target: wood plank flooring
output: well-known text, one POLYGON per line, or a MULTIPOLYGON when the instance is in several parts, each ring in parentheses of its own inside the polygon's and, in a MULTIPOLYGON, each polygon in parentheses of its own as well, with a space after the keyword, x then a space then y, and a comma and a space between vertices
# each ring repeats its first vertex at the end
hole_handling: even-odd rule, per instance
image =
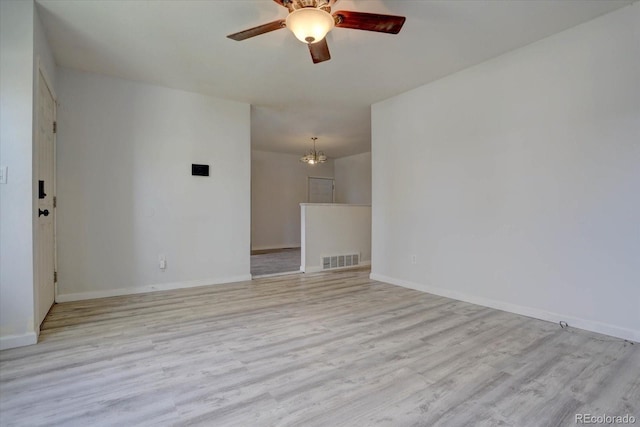
POLYGON ((44 323, 40 344, 0 352, 0 426, 68 425, 73 426, 196 425, 219 426, 469 426, 473 425, 536 426, 574 425, 575 413, 634 415, 640 424, 640 345, 503 312, 369 280, 367 270, 347 271, 265 278, 241 283, 59 304, 54 307, 44 323))

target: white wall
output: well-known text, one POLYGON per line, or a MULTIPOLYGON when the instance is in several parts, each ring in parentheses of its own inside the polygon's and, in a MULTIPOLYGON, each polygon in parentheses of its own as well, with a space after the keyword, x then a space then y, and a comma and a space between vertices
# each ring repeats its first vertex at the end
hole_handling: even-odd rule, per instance
POLYGON ((640 341, 640 25, 640 2, 605 16, 373 106, 373 237, 372 278, 555 321, 564 320, 574 326, 640 341), (415 253, 417 264, 410 263, 415 253))
POLYGON ((33 80, 34 58, 34 4, 29 1, 0 1, 0 165, 8 167, 7 184, 0 184, 0 349, 36 343, 36 327, 34 319, 33 255, 33 211, 34 207, 32 186, 33 160, 33 80))
MULTIPOLYGON (((34 63, 34 87, 37 87, 38 81, 38 67, 41 67, 44 71, 45 77, 48 81, 48 83, 54 87, 51 88, 55 93, 57 78, 57 68, 53 53, 45 34, 42 22, 37 12, 38 8, 36 6, 36 12, 34 18, 34 41, 35 57, 36 61, 34 63)), ((37 105, 37 97, 38 91, 34 91, 34 105, 37 105)))
POLYGON ((301 271, 308 273, 322 271, 322 257, 327 256, 340 255, 359 254, 359 265, 368 265, 371 261, 371 206, 361 205, 329 204, 301 204, 302 238, 301 256, 302 260, 301 271))
POLYGON ((309 165, 299 162, 300 155, 296 155, 252 150, 252 202, 251 211, 252 215, 251 236, 253 250, 294 247, 300 247, 300 203, 307 202, 307 180, 308 176, 321 177, 334 177, 334 162, 330 160, 323 164, 309 165))
POLYGON ((341 158, 334 160, 336 195, 336 203, 355 204, 371 204, 371 152, 368 152, 341 158))
POLYGON ((250 183, 250 108, 248 104, 226 101, 201 95, 60 68, 58 72, 58 206, 58 301, 249 279, 250 183), (211 177, 191 177, 191 163, 210 164, 211 177), (159 270, 160 255, 166 256, 166 271, 159 270))

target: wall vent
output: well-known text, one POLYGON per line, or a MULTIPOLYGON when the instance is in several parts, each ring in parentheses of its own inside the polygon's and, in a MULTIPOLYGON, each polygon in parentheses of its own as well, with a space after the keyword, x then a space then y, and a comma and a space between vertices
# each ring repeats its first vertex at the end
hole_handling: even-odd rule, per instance
POLYGON ((346 255, 338 255, 326 256, 322 257, 322 269, 324 270, 342 268, 348 267, 355 266, 359 265, 359 254, 348 254, 346 255))

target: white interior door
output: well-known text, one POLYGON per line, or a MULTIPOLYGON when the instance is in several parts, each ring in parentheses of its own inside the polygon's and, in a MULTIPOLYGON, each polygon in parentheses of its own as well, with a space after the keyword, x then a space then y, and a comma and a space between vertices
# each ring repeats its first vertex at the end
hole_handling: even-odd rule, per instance
POLYGON ((334 203, 334 179, 331 178, 308 177, 308 203, 334 203))
POLYGON ((36 260, 35 285, 38 325, 41 324, 54 302, 54 280, 55 262, 54 217, 55 213, 54 206, 55 187, 54 160, 55 151, 54 140, 55 104, 53 96, 41 72, 39 76, 38 95, 36 147, 37 177, 36 193, 38 213, 35 239, 36 241, 36 260))

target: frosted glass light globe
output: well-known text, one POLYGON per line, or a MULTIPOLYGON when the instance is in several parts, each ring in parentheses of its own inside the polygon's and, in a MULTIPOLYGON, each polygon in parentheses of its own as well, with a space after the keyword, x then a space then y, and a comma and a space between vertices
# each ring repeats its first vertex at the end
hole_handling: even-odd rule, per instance
POLYGON ((310 7, 298 9, 290 13, 286 19, 286 27, 290 29, 298 39, 304 43, 315 43, 321 41, 326 35, 333 28, 335 24, 334 18, 327 12, 323 10, 310 7))

